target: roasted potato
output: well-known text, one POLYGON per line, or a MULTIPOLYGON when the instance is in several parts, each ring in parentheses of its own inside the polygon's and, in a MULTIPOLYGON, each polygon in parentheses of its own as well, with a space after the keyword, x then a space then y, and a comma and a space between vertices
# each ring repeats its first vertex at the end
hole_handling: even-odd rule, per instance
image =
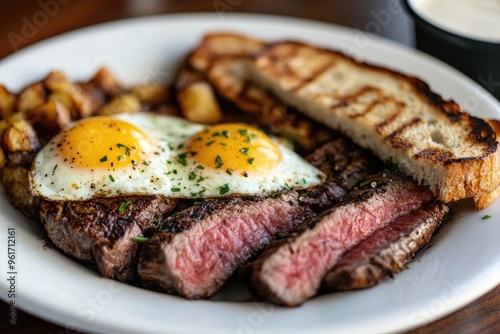
POLYGON ((130 93, 133 95, 143 104, 155 105, 167 101, 169 97, 169 85, 165 84, 161 84, 157 83, 158 84, 149 84, 137 85, 131 88, 130 93))
POLYGON ((12 116, 8 121, 8 126, 2 133, 1 147, 8 152, 17 152, 21 151, 28 152, 34 152, 40 149, 41 145, 37 134, 29 122, 23 118, 21 114, 17 113, 12 116))
POLYGON ((207 82, 199 77, 196 73, 187 70, 183 70, 179 75, 176 85, 177 87, 177 99, 183 116, 189 121, 208 124, 215 124, 220 122, 223 120, 224 116, 220 108, 211 85, 207 82))
POLYGON ((141 104, 139 100, 135 96, 131 94, 125 94, 116 97, 106 104, 100 109, 97 111, 97 115, 103 116, 107 116, 120 113, 138 113, 141 109, 141 104))
POLYGON ((43 83, 47 89, 53 92, 71 93, 73 84, 69 81, 65 74, 59 71, 51 71, 43 81, 43 83))
POLYGON ((46 99, 46 93, 44 85, 41 83, 37 83, 29 86, 22 90, 18 97, 16 105, 16 110, 19 111, 30 110, 36 108, 45 103, 46 99))
POLYGON ((123 89, 115 77, 106 67, 103 67, 98 70, 94 76, 89 82, 91 84, 96 87, 101 89, 105 92, 107 96, 115 96, 122 93, 123 89))
POLYGON ((51 137, 70 125, 71 119, 70 111, 60 102, 56 99, 50 99, 49 101, 38 107, 38 108, 26 111, 24 113, 26 119, 40 135, 51 137))
POLYGON ((15 96, 8 91, 4 86, 0 85, 0 119, 4 119, 10 116, 14 111, 15 96))
POLYGON ((0 169, 4 167, 7 161, 5 154, 3 151, 3 150, 0 146, 0 169))

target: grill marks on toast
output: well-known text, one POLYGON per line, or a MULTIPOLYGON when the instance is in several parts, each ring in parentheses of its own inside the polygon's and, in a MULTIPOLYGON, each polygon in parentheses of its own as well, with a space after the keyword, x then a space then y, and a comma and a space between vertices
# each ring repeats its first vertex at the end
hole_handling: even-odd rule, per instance
POLYGON ((296 141, 304 151, 308 152, 336 136, 334 132, 319 123, 315 122, 301 114, 295 112, 266 91, 247 79, 246 63, 251 61, 253 55, 264 49, 266 44, 240 35, 224 34, 208 34, 203 40, 199 46, 189 57, 189 63, 194 69, 204 74, 220 96, 234 104, 243 111, 254 115, 259 125, 270 128, 273 133, 291 138, 296 141))
POLYGON ((255 61, 249 65, 251 79, 270 89, 281 99, 314 119, 346 134, 357 144, 374 152, 383 160, 391 160, 420 183, 427 184, 442 201, 449 202, 491 191, 500 185, 500 161, 495 134, 487 123, 466 113, 454 101, 446 101, 436 94, 421 80, 386 69, 357 61, 338 52, 323 49, 296 42, 283 42, 270 45, 256 56, 255 61))

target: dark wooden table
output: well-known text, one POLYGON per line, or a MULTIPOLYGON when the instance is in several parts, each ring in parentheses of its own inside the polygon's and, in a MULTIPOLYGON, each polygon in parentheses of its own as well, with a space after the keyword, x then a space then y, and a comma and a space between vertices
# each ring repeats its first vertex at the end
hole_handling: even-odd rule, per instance
MULTIPOLYGON (((25 46, 67 31, 107 21, 153 14, 203 11, 212 12, 219 10, 221 4, 232 4, 224 8, 235 12, 247 12, 276 14, 313 19, 343 25, 376 33, 408 45, 414 46, 412 21, 403 13, 391 16, 391 20, 386 20, 384 13, 398 5, 398 0, 335 0, 323 1, 289 0, 285 1, 247 0, 222 0, 218 1, 208 0, 106 0, 42 0, 38 1, 24 0, 10 1, 2 0, 0 7, 0 59, 25 46)), ((500 333, 500 285, 495 289, 463 308, 444 318, 409 332, 413 334, 442 333, 500 333)), ((0 333, 71 333, 70 330, 45 321, 18 310, 16 326, 10 326, 7 320, 8 308, 6 303, 0 302, 0 333)))

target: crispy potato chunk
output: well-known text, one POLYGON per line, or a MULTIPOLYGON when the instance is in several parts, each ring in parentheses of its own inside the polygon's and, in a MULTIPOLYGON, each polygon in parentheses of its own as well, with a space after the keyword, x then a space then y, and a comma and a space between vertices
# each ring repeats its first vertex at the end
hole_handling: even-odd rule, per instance
POLYGON ((37 108, 23 112, 28 122, 33 125, 34 129, 39 133, 48 136, 54 135, 70 125, 71 119, 70 111, 60 102, 56 99, 50 99, 50 100, 37 108))
POLYGON ((220 108, 211 85, 194 73, 186 70, 183 70, 180 74, 177 83, 177 99, 182 113, 185 118, 190 121, 207 124, 215 124, 220 122, 223 120, 224 116, 220 108))
POLYGON ((5 154, 3 151, 3 150, 0 146, 0 169, 4 167, 7 161, 5 154))
POLYGON ((155 105, 166 101, 169 97, 169 85, 165 84, 160 84, 149 84, 137 85, 131 88, 130 93, 136 97, 141 103, 155 105))
POLYGON ((2 148, 8 151, 13 152, 23 151, 28 152, 33 152, 38 150, 41 146, 39 139, 35 131, 29 122, 22 118, 22 115, 16 114, 9 119, 9 126, 3 131, 1 144, 2 148))
POLYGON ((43 83, 47 89, 48 89, 53 92, 58 92, 71 93, 73 84, 69 81, 65 74, 59 71, 51 71, 44 80, 43 83))
POLYGON ((96 73, 93 78, 89 82, 89 83, 101 89, 109 96, 114 96, 122 93, 123 89, 113 74, 105 67, 101 67, 96 73))
POLYGON ((3 85, 0 85, 0 119, 4 119, 8 117, 12 114, 14 110, 15 96, 8 91, 3 85))
POLYGON ((103 116, 107 116, 116 114, 121 113, 138 113, 141 109, 141 104, 139 100, 135 96, 131 94, 126 94, 118 96, 105 105, 99 110, 97 111, 97 115, 103 116))
POLYGON ((41 83, 37 83, 27 87, 23 90, 21 92, 18 97, 16 108, 19 111, 30 110, 38 107, 44 103, 46 98, 45 86, 41 83))

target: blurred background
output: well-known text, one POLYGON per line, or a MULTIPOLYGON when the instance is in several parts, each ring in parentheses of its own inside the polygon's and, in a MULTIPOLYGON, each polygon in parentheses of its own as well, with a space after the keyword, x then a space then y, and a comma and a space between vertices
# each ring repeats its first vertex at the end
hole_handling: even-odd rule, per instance
POLYGON ((61 33, 79 28, 112 20, 157 14, 187 12, 243 12, 274 14, 313 19, 337 24, 378 34, 408 45, 413 45, 413 23, 402 9, 401 2, 397 0, 279 0, 272 1, 262 0, 103 0, 18 0, 14 1, 0 0, 1 5, 0 16, 0 59, 28 45, 61 33))

